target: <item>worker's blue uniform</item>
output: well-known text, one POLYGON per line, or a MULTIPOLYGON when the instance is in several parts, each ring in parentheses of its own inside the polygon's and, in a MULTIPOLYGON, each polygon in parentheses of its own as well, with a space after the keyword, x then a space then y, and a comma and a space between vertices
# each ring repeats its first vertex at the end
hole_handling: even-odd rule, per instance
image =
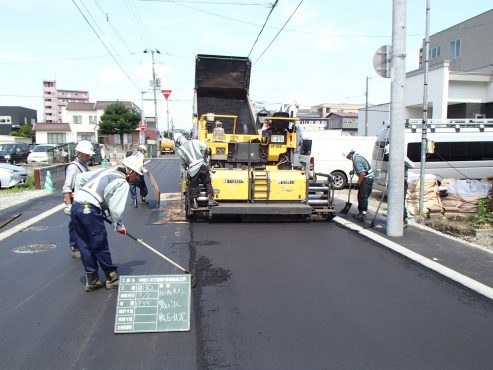
MULTIPOLYGON (((145 198, 148 194, 148 190, 145 182, 144 175, 139 175, 139 176, 134 182, 130 183, 130 191, 132 199, 135 200, 137 199, 137 186, 139 189, 141 198, 145 198)), ((144 165, 144 161, 145 159, 144 154, 139 151, 137 151, 132 155, 142 160, 142 165, 144 165)))
MULTIPOLYGON (((80 158, 76 157, 73 162, 67 165, 65 169, 65 181, 62 190, 63 193, 70 193, 73 201, 73 195, 75 188, 75 184, 76 176, 81 173, 87 172, 88 168, 86 163, 80 160, 80 158)), ((69 246, 73 252, 79 249, 77 243, 73 226, 72 221, 69 221, 68 230, 69 228, 69 246)))
POLYGON ((208 167, 204 159, 207 148, 207 146, 202 142, 196 139, 187 141, 178 147, 178 154, 181 158, 182 166, 187 169, 187 175, 189 182, 189 191, 190 199, 196 199, 199 195, 200 192, 199 187, 201 181, 204 185, 207 193, 210 197, 214 197, 214 191, 212 185, 208 167))
POLYGON ((125 174, 118 170, 110 169, 105 169, 94 172, 89 172, 78 175, 76 181, 76 189, 71 216, 78 245, 80 249, 82 262, 86 273, 93 273, 98 271, 98 264, 105 273, 116 271, 117 267, 112 261, 106 231, 104 217, 111 218, 116 230, 123 228, 122 217, 129 189, 125 174))
POLYGON ((354 172, 359 175, 362 173, 365 175, 362 181, 359 186, 358 193, 358 210, 360 214, 366 214, 368 207, 368 199, 371 194, 373 185, 373 171, 368 161, 362 156, 356 153, 352 157, 354 172))

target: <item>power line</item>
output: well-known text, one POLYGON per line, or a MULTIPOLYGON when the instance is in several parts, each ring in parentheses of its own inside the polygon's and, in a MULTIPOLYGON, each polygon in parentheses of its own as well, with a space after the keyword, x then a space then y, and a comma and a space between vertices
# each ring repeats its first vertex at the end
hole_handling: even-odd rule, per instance
POLYGON ((297 10, 303 2, 305 0, 301 0, 300 2, 294 10, 281 28, 270 43, 268 45, 257 59, 253 64, 255 64, 260 59, 273 43, 277 38, 284 28, 285 27, 296 12, 297 10))
MULTIPOLYGON (((209 11, 186 5, 186 3, 194 3, 203 4, 208 2, 196 1, 182 2, 167 0, 139 0, 137 1, 158 2, 163 2, 172 4, 180 6, 220 18, 230 20, 230 21, 244 24, 256 27, 261 27, 261 25, 257 23, 250 22, 239 19, 226 16, 209 11)), ((391 34, 383 35, 356 34, 352 35, 348 34, 333 34, 321 32, 299 30, 286 28, 285 31, 290 32, 302 34, 313 35, 342 38, 391 38, 391 34)), ((417 34, 407 34, 406 37, 423 37, 424 35, 422 32, 417 34)), ((233 3, 229 4, 225 3, 219 3, 226 5, 262 5, 260 4, 245 4, 233 3)), ((273 29, 279 29, 279 27, 271 26, 266 26, 266 28, 273 29)))
POLYGON ((116 28, 110 20, 108 12, 107 12, 102 8, 98 2, 98 0, 93 0, 93 1, 97 8, 98 8, 108 24, 109 24, 113 31, 116 35, 120 41, 126 48, 129 52, 130 49, 123 37, 120 34, 116 28))
MULTIPOLYGON (((55 61, 59 61, 80 60, 84 60, 97 59, 108 58, 108 55, 104 55, 99 56, 90 56, 78 57, 56 58, 50 59, 36 60, 16 61, 18 60, 6 62, 0 62, 0 65, 9 64, 15 64, 36 63, 45 63, 55 61)), ((119 56, 136 55, 141 53, 138 52, 131 52, 127 54, 119 54, 119 56)))
MULTIPOLYGON (((85 5, 83 0, 79 0, 80 2, 84 7, 87 13, 91 18, 96 27, 98 28, 100 32, 106 40, 105 44, 107 44, 112 49, 114 53, 120 60, 123 64, 123 61, 120 56, 116 49, 112 44, 110 40, 105 34, 103 30, 98 24, 98 23, 94 17, 93 17, 91 12, 86 5, 85 5)), ((108 16, 106 12, 106 19, 108 22, 108 16)))
POLYGON ((258 40, 266 25, 272 13, 278 2, 278 0, 276 0, 274 4, 273 4, 265 21, 260 31, 257 36, 257 37, 254 43, 251 48, 250 53, 249 51, 248 58, 249 58, 258 40))
POLYGON ((185 4, 197 4, 220 5, 227 5, 250 6, 257 6, 270 7, 273 5, 270 3, 246 2, 234 2, 226 1, 222 2, 218 1, 192 0, 180 0, 182 1, 174 0, 138 0, 141 1, 148 1, 165 2, 178 4, 180 3, 185 4))
POLYGON ((137 85, 131 78, 116 58, 99 35, 82 11, 74 0, 72 0, 73 3, 76 7, 86 22, 96 35, 105 48, 112 57, 122 71, 128 79, 134 86, 139 92, 141 90, 137 85))
POLYGON ((132 0, 125 0, 125 4, 130 15, 131 19, 144 46, 150 45, 151 44, 150 39, 146 31, 139 13, 132 0))

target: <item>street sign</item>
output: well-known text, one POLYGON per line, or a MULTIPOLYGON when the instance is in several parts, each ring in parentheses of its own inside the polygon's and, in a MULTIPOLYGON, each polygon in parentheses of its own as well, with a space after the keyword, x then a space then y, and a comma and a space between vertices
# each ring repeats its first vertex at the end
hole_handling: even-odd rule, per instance
POLYGON ((162 93, 166 100, 168 100, 169 97, 172 91, 173 90, 161 90, 162 93))
POLYGON ((391 78, 391 63, 392 49, 390 45, 382 45, 375 53, 373 59, 373 64, 375 72, 382 77, 387 78, 391 78))
POLYGON ((158 332, 175 331, 190 331, 191 278, 188 274, 181 275, 160 275, 120 276, 115 321, 114 333, 158 332))
POLYGON ((146 130, 146 125, 141 125, 139 126, 142 132, 145 132, 146 130))

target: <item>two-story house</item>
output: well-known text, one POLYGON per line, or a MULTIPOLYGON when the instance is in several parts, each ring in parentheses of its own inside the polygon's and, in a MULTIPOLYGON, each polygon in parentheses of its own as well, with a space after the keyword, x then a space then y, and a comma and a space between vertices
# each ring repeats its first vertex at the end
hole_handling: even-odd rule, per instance
MULTIPOLYGON (((97 101, 96 103, 86 102, 68 102, 66 106, 62 109, 62 123, 36 123, 34 128, 37 143, 62 143, 77 142, 81 140, 85 140, 112 145, 131 144, 139 143, 140 139, 140 129, 136 129, 134 132, 123 135, 123 142, 121 142, 122 135, 101 135, 98 133, 100 117, 104 114, 105 109, 111 104, 115 103, 115 101, 97 101)), ((121 101, 120 103, 133 110, 140 111, 139 107, 130 101, 121 101)))

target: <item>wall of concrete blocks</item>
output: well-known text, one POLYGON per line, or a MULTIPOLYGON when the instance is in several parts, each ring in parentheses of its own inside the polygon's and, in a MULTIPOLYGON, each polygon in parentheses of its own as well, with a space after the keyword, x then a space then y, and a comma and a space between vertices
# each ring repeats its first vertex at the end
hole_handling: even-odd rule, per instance
POLYGON ((34 170, 35 189, 39 190, 45 188, 46 176, 48 171, 50 171, 52 182, 55 187, 57 191, 61 191, 64 183, 65 177, 65 170, 66 164, 51 165, 53 166, 42 167, 34 170))

